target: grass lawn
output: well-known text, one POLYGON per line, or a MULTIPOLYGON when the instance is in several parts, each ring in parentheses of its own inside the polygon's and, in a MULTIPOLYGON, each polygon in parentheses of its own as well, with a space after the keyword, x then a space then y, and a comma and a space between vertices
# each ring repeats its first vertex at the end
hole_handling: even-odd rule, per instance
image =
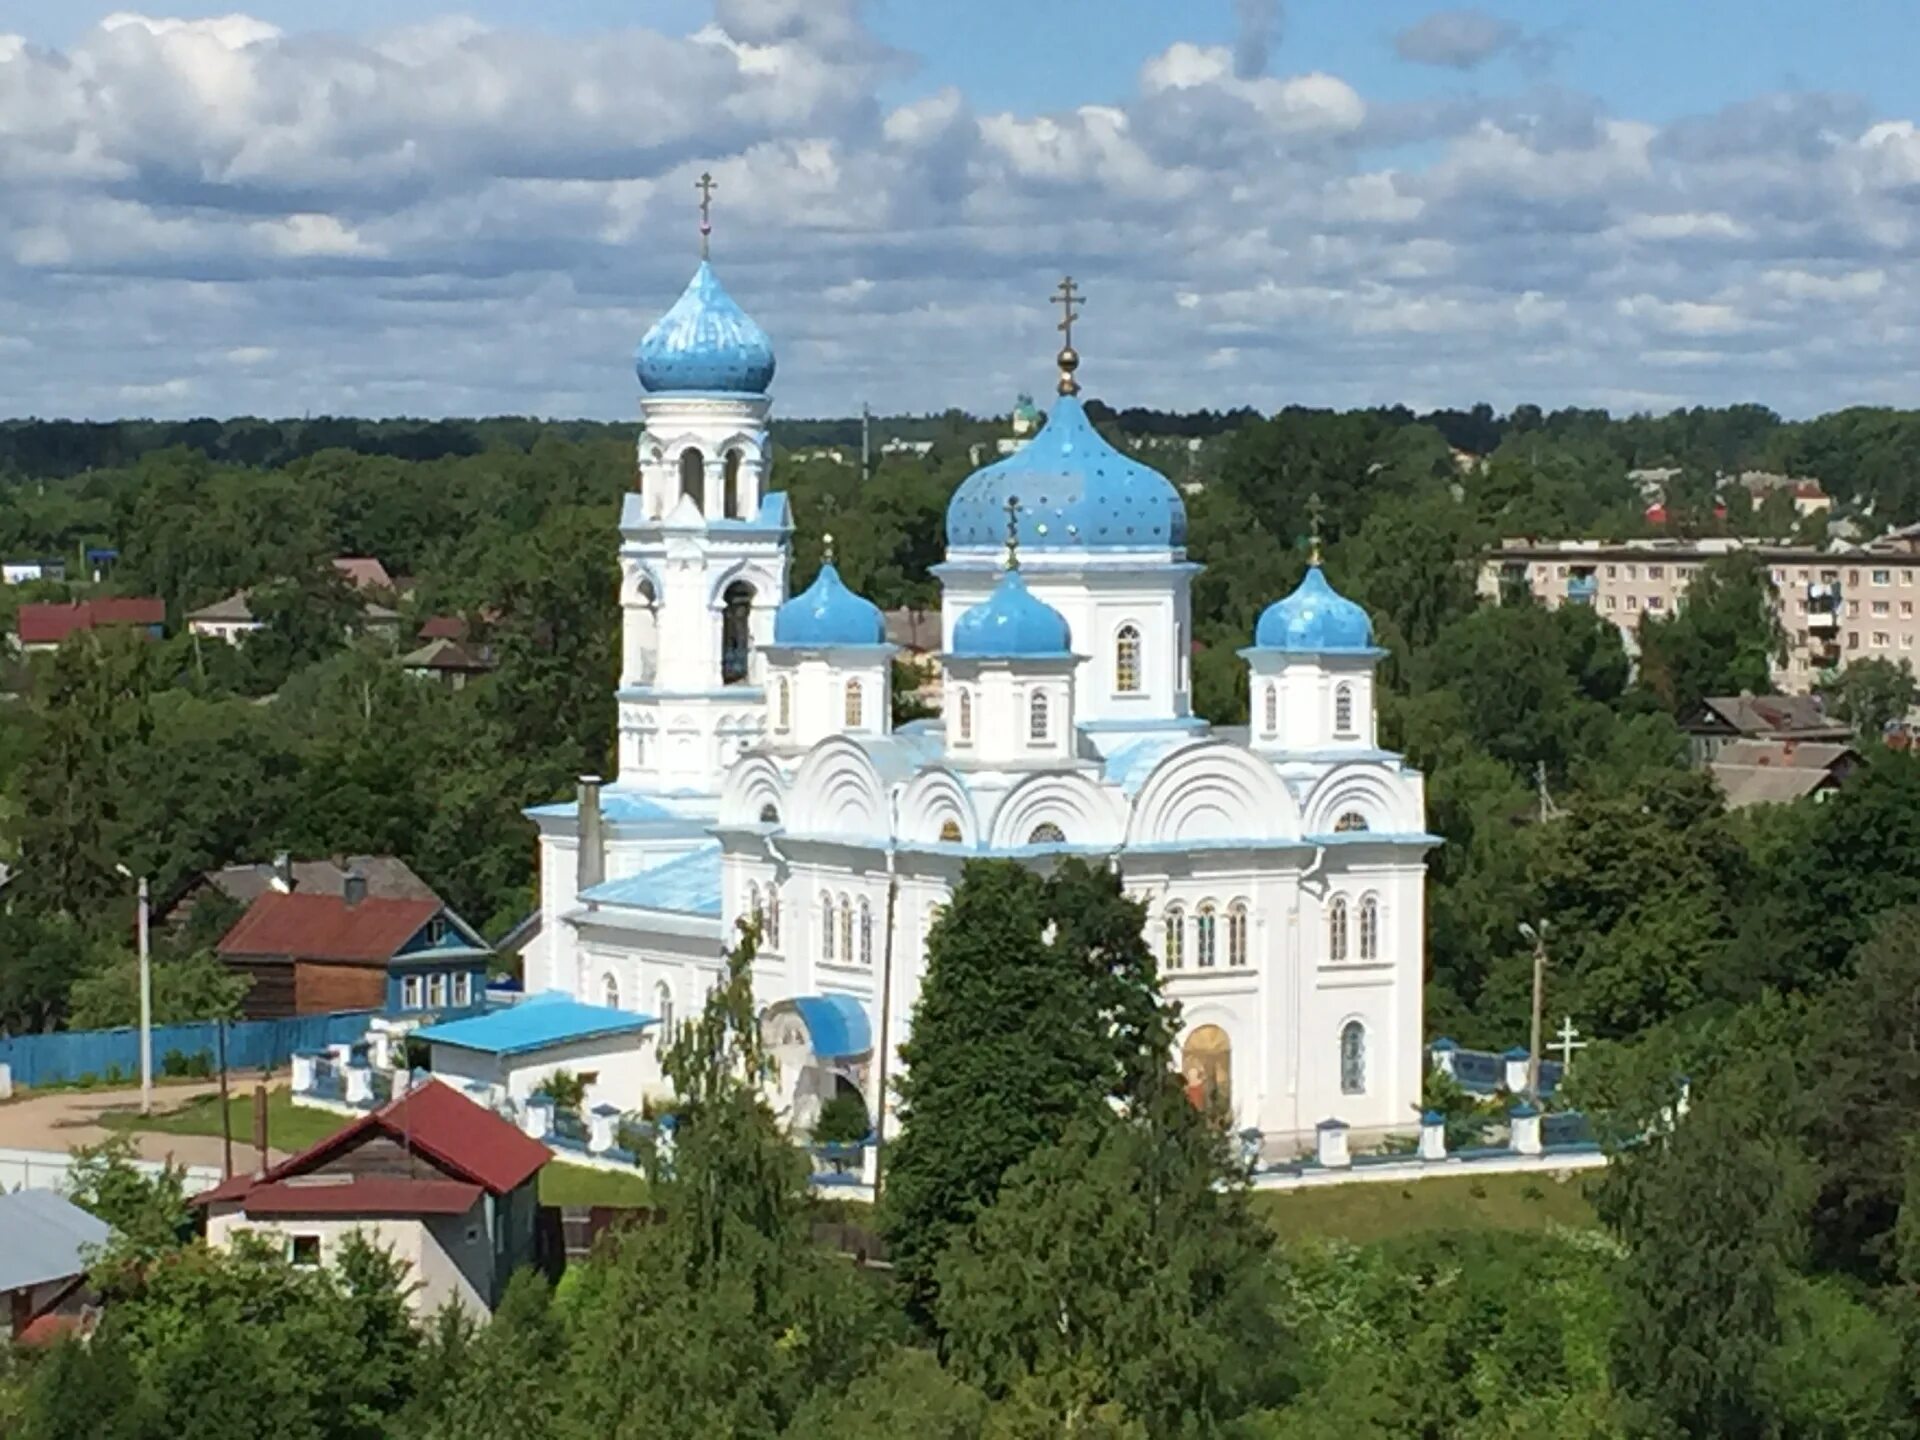
POLYGON ((650 1191, 645 1176, 620 1174, 555 1160, 546 1165, 540 1174, 539 1199, 544 1206, 642 1206, 650 1203, 650 1191))
POLYGON ((1574 1172, 1561 1182, 1550 1174, 1436 1178, 1407 1183, 1355 1183, 1291 1191, 1258 1193, 1252 1198, 1255 1208, 1282 1237, 1335 1238, 1364 1243, 1428 1232, 1474 1230, 1539 1231, 1553 1225, 1591 1229, 1598 1224, 1585 1189, 1595 1172, 1574 1172))
MULTIPOLYGON (((288 1153, 302 1151, 352 1122, 347 1117, 328 1111, 294 1106, 289 1090, 282 1088, 269 1091, 267 1109, 269 1147, 288 1153)), ((121 1130, 218 1137, 222 1132, 219 1097, 211 1093, 144 1118, 136 1110, 110 1111, 101 1117, 102 1123, 121 1130)), ((250 1085, 229 1095, 230 1118, 236 1155, 250 1154, 253 1143, 253 1099, 250 1085)))

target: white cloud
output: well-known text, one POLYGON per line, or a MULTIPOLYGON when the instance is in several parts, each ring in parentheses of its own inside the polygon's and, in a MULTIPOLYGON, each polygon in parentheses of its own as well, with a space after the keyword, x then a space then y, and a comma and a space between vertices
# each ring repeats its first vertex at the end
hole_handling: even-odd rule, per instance
POLYGON ((1474 68, 1496 55, 1515 46, 1521 38, 1520 26, 1476 9, 1459 9, 1435 13, 1396 34, 1393 45, 1401 58, 1417 63, 1464 70, 1474 68))

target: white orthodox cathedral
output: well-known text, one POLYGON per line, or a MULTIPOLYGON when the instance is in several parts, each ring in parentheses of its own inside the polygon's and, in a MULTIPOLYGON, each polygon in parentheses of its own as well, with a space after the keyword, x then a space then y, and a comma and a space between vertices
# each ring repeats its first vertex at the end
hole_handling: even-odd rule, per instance
POLYGON ((1335 592, 1316 563, 1296 592, 1267 608, 1247 649, 1253 725, 1216 729, 1191 712, 1191 564, 1183 503, 1173 484, 1100 438, 1079 400, 1070 332, 1052 413, 1024 448, 970 476, 951 499, 942 567, 942 716, 896 727, 890 721, 890 647, 878 608, 848 588, 829 561, 804 591, 789 597, 791 511, 770 477, 771 345, 706 264, 636 351, 644 420, 636 486, 620 519, 622 645, 617 779, 583 782, 576 803, 539 807, 542 929, 525 957, 527 987, 655 1016, 664 1034, 703 1003, 743 916, 759 915, 763 934, 754 976, 793 1122, 804 1130, 825 1096, 856 1086, 877 1114, 926 973, 928 937, 969 858, 1083 856, 1113 863, 1146 910, 1167 993, 1182 1005, 1179 1060, 1189 1080, 1281 1147, 1334 1118, 1362 1131, 1413 1126, 1421 1088, 1425 814, 1423 778, 1375 740, 1374 643, 1367 613, 1335 592))

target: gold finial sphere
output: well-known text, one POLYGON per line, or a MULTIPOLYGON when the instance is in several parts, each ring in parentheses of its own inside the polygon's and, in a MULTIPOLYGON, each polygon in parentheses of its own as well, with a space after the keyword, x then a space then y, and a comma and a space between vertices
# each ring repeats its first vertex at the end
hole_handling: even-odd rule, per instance
POLYGON ((1080 358, 1076 350, 1069 346, 1060 351, 1057 358, 1060 373, 1058 391, 1063 396, 1075 395, 1080 391, 1075 375, 1080 363, 1080 358))

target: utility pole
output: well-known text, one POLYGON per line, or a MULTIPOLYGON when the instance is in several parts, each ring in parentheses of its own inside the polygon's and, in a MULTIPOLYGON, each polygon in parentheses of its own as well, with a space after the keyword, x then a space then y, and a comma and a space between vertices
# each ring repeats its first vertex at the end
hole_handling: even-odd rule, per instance
POLYGON ((871 458, 870 435, 872 414, 870 404, 863 401, 861 409, 861 480, 863 485, 871 479, 871 458))
POLYGON ((1518 928, 1522 936, 1533 945, 1532 1006, 1527 1088, 1529 1100, 1537 1107, 1540 1096, 1539 1082, 1541 1053, 1545 970, 1548 962, 1547 945, 1548 922, 1543 919, 1536 925, 1523 921, 1518 928))
MULTIPOLYGON (((152 993, 150 939, 150 899, 148 878, 143 874, 136 881, 139 1014, 139 1036, 140 1108, 143 1115, 152 1114, 152 993)), ((125 864, 116 864, 114 868, 124 878, 135 878, 125 864)))

